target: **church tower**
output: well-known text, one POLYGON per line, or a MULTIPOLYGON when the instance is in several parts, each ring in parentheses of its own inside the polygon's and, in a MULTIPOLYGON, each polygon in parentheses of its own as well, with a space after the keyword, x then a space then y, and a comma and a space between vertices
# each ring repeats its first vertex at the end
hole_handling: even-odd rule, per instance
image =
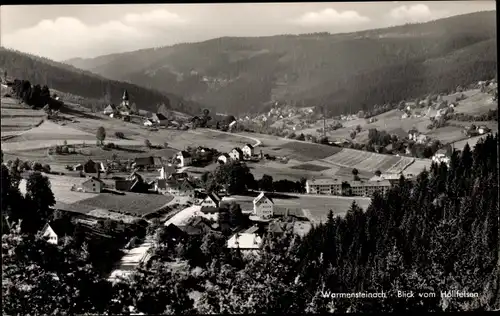
POLYGON ((129 95, 127 90, 125 89, 123 94, 122 101, 122 106, 127 106, 125 107, 130 108, 129 105, 129 95))

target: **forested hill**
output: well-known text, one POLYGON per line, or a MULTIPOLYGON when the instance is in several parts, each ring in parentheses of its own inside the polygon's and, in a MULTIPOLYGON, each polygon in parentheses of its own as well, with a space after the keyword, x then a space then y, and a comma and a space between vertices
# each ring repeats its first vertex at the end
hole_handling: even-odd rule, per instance
POLYGON ((29 81, 34 84, 47 85, 52 89, 94 100, 103 100, 107 92, 110 94, 112 102, 119 103, 123 94, 124 89, 128 90, 132 102, 136 104, 137 108, 152 111, 157 111, 157 105, 163 103, 169 107, 178 111, 192 114, 200 112, 201 106, 195 102, 187 101, 180 97, 164 91, 158 91, 142 87, 134 84, 112 80, 103 77, 93 73, 79 69, 69 65, 60 63, 44 58, 7 49, 0 47, 0 69, 7 71, 7 76, 29 81))
POLYGON ((247 38, 225 37, 198 43, 180 44, 172 46, 103 56, 92 59, 72 59, 66 63, 118 80, 125 80, 148 87, 167 90, 192 100, 196 100, 215 108, 220 112, 244 113, 250 110, 254 112, 261 111, 275 99, 300 106, 325 105, 335 113, 357 110, 377 104, 395 102, 429 93, 445 92, 476 81, 493 78, 496 73, 496 14, 493 10, 451 17, 430 22, 345 34, 317 33, 313 34, 247 38))

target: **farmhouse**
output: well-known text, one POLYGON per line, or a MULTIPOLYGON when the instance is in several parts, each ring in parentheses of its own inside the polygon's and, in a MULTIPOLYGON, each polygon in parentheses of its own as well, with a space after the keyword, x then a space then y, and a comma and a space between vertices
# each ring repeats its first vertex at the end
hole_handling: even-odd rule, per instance
POLYGON ((240 249, 243 255, 257 255, 260 251, 263 244, 263 239, 255 233, 237 233, 230 238, 227 243, 227 248, 232 249, 240 249))
POLYGON ((243 158, 243 153, 241 149, 236 147, 237 148, 233 148, 229 154, 232 160, 242 160, 243 158))
POLYGON ((231 158, 228 153, 224 153, 220 155, 217 160, 220 163, 225 164, 232 159, 231 158))
POLYGON ((186 151, 179 151, 174 157, 174 161, 176 161, 179 167, 183 167, 191 165, 192 161, 192 157, 190 153, 186 151))
POLYGON ((243 155, 246 157, 252 157, 254 154, 254 147, 250 144, 246 144, 242 149, 243 155))
POLYGON ((104 185, 103 180, 102 182, 99 178, 93 177, 91 177, 81 183, 81 187, 83 192, 98 193, 102 192, 104 185))
POLYGON ((163 114, 159 113, 154 113, 151 117, 151 121, 159 125, 163 126, 168 125, 168 120, 163 114))
POLYGON ((202 201, 201 206, 204 207, 212 207, 216 208, 219 207, 221 200, 221 199, 217 194, 212 192, 213 193, 209 193, 206 198, 202 201))
POLYGON ((264 192, 261 192, 253 201, 254 208, 253 210, 253 214, 258 217, 266 219, 272 217, 273 215, 274 203, 271 198, 267 196, 264 192))

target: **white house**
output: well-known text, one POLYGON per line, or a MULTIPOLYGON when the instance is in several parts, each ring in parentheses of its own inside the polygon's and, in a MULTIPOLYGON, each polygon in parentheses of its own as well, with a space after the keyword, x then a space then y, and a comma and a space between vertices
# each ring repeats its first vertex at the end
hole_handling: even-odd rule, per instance
POLYGON ((58 243, 58 236, 49 224, 47 223, 41 231, 41 233, 42 237, 47 239, 47 242, 52 244, 57 245, 58 243))
POLYGON ((153 126, 154 124, 152 120, 148 119, 146 119, 143 124, 145 126, 153 126))
POLYGON ((231 157, 226 153, 221 154, 218 158, 217 161, 220 163, 226 164, 229 160, 230 162, 231 157))
POLYGON ((217 194, 213 193, 209 193, 206 198, 202 201, 201 206, 204 207, 212 207, 216 208, 219 207, 221 199, 217 194))
POLYGON ((175 155, 174 160, 178 160, 178 165, 179 167, 183 167, 191 165, 192 161, 192 157, 191 154, 186 151, 180 151, 175 155))
POLYGON ((104 187, 104 183, 99 179, 95 177, 91 177, 81 183, 81 187, 83 191, 83 192, 100 193, 104 187))
POLYGON ((233 160, 242 160, 243 158, 243 151, 239 148, 235 147, 237 148, 233 148, 229 153, 230 158, 233 160))
POLYGON ((263 244, 263 239, 255 233, 237 233, 230 238, 227 243, 227 248, 232 249, 240 249, 243 255, 248 255, 252 255, 250 254, 256 255, 259 253, 261 248, 263 244))
POLYGON ((243 155, 246 157, 252 157, 254 153, 254 147, 250 144, 246 144, 242 149, 243 155))
POLYGON ((264 192, 261 192, 253 201, 254 208, 253 213, 253 214, 257 216, 265 219, 269 218, 273 216, 274 206, 274 204, 271 198, 267 196, 264 192))

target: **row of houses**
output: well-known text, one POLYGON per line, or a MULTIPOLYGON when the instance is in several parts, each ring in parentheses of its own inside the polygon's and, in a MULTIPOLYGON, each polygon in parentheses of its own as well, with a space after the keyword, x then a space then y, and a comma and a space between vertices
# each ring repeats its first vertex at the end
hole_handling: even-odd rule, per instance
POLYGON ((246 145, 241 148, 235 147, 228 153, 224 153, 219 156, 217 160, 219 162, 224 164, 227 163, 232 160, 235 161, 239 161, 250 158, 254 156, 254 147, 250 144, 244 144, 246 145))

